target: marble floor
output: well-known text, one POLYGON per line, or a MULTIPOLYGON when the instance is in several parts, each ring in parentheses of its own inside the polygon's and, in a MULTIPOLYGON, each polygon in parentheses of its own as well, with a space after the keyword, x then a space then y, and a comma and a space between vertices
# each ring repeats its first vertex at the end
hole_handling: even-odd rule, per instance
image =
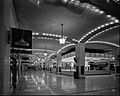
POLYGON ((66 76, 53 73, 52 73, 45 71, 30 71, 26 72, 22 79, 21 78, 22 82, 18 87, 14 95, 110 95, 119 96, 119 87, 120 89, 119 82, 119 77, 117 77, 114 75, 101 75, 85 76, 85 79, 74 79, 73 76, 66 76), (22 87, 19 87, 20 86, 22 87))

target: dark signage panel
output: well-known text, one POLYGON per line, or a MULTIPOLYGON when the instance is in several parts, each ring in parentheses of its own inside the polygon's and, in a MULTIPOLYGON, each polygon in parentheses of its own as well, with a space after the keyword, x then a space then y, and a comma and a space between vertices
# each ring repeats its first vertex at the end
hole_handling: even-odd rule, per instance
POLYGON ((19 29, 15 28, 12 28, 11 32, 12 30, 11 34, 12 32, 12 38, 11 42, 12 40, 11 44, 12 50, 11 48, 11 53, 21 53, 30 54, 33 52, 31 51, 23 50, 19 50, 19 48, 24 49, 32 49, 32 31, 28 30, 19 29), (18 49, 13 49, 16 48, 18 49))
POLYGON ((31 49, 32 47, 32 31, 28 30, 19 29, 15 28, 12 28, 12 42, 11 47, 18 48, 22 48, 31 49))

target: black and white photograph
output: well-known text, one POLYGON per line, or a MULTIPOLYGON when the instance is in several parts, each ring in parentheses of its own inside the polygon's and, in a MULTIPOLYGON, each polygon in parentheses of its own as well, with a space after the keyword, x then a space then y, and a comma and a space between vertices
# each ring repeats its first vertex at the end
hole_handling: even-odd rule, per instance
POLYGON ((67 96, 72 95, 87 96, 85 95, 98 96, 120 96, 120 0, 0 0, 0 96, 6 95, 11 96, 23 95, 24 96, 29 95, 33 96, 35 95, 39 96, 48 95, 62 95, 67 96))

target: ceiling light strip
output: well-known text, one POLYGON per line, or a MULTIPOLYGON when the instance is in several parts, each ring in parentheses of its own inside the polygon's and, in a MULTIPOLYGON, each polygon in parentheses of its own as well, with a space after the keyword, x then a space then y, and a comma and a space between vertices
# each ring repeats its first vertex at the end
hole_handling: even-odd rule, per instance
POLYGON ((55 53, 51 53, 48 57, 48 59, 52 56, 56 54, 56 51, 55 53))
POLYGON ((47 50, 44 49, 30 49, 18 48, 12 48, 10 49, 20 50, 33 51, 47 51, 51 52, 55 52, 57 51, 49 50, 45 49, 47 50))
POLYGON ((99 43, 111 45, 116 47, 120 47, 119 45, 114 43, 102 41, 89 41, 85 43, 99 43))
POLYGON ((102 25, 101 25, 94 29, 89 32, 82 37, 78 42, 80 42, 84 39, 89 35, 97 31, 97 30, 102 28, 116 23, 117 22, 108 22, 110 23, 106 23, 102 25))
POLYGON ((46 51, 55 52, 57 51, 50 50, 45 49, 47 50, 44 49, 32 49, 32 51, 46 51))
MULTIPOLYGON (((63 36, 55 34, 44 33, 41 35, 48 36, 55 37, 59 37, 59 38, 63 36)), ((67 38, 67 36, 64 36, 64 38, 67 38)))
POLYGON ((94 35, 85 42, 85 43, 89 41, 99 35, 109 30, 119 27, 120 25, 116 26, 115 26, 108 29, 106 29, 94 35))
MULTIPOLYGON (((60 39, 49 38, 47 37, 37 37, 37 39, 41 39, 48 40, 53 40, 53 39, 57 41, 60 39)), ((66 41, 66 43, 70 43, 72 42, 66 41)), ((32 39, 35 39, 35 37, 32 37, 32 39)), ((76 41, 77 43, 77 40, 76 41)))
POLYGON ((68 47, 71 46, 76 45, 73 43, 71 44, 69 44, 63 47, 56 52, 59 53, 63 50, 63 49, 68 47))

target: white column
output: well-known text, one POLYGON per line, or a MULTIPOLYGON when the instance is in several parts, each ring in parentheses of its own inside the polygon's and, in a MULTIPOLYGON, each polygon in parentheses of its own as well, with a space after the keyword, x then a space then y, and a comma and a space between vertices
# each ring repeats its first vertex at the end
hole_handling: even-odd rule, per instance
POLYGON ((77 64, 76 64, 78 69, 76 69, 76 71, 78 75, 79 78, 85 78, 84 72, 85 68, 85 44, 83 43, 78 43, 77 45, 76 43, 75 49, 76 53, 74 54, 76 54, 77 64))
POLYGON ((57 58, 57 70, 55 71, 60 72, 61 72, 61 53, 58 53, 57 56, 56 60, 57 58))
POLYGON ((49 58, 49 70, 52 71, 52 60, 53 59, 49 58))
POLYGON ((118 59, 119 54, 120 55, 119 51, 120 53, 119 48, 115 48, 114 51, 114 55, 113 53, 115 60, 115 74, 117 75, 119 70, 120 73, 119 69, 120 67, 120 60, 119 62, 120 59, 118 59))
POLYGON ((21 77, 21 55, 19 53, 18 65, 19 63, 19 80, 21 77))
POLYGON ((10 21, 9 17, 10 18, 9 14, 10 10, 10 0, 0 0, 0 95, 2 94, 9 95, 10 93, 10 64, 9 60, 10 54, 10 44, 8 44, 8 38, 7 35, 8 37, 8 32, 10 27, 9 23, 10 25, 10 21))

